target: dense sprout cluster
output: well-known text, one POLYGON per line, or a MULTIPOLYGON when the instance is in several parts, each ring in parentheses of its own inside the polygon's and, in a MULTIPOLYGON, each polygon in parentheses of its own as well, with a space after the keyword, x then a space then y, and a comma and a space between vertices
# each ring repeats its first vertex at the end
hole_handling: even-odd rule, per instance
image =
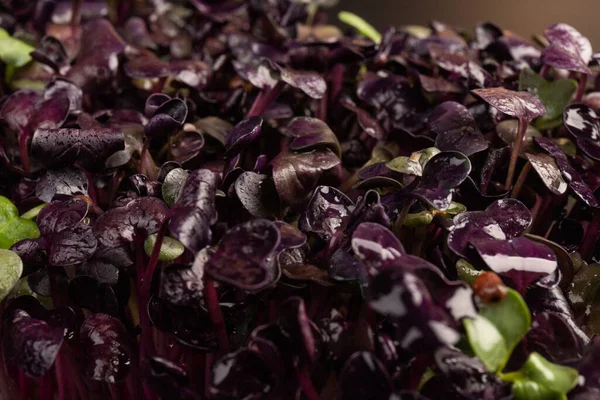
POLYGON ((600 295, 600 190, 600 72, 589 41, 571 26, 556 23, 530 41, 488 22, 466 32, 435 21, 428 26, 391 27, 380 33, 356 15, 341 12, 342 30, 326 21, 331 0, 119 0, 0 1, 0 261, 1 339, 0 398, 14 399, 279 400, 600 399, 600 295))

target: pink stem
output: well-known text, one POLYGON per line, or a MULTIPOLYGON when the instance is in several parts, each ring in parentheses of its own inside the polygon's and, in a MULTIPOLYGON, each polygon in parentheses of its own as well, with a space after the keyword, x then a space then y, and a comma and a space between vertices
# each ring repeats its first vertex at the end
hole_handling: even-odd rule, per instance
POLYGON ((575 103, 580 102, 585 92, 586 87, 588 78, 588 75, 584 73, 580 73, 577 92, 576 93, 574 100, 575 103))
POLYGON ((31 172, 31 168, 28 151, 29 136, 28 132, 23 131, 18 137, 20 155, 21 159, 21 163, 26 174, 28 174, 31 172))
POLYGON ((302 371, 298 366, 296 370, 298 380, 303 391, 306 397, 310 400, 320 400, 319 394, 314 387, 311 381, 306 374, 306 371, 302 371))
POLYGON ((207 276, 205 276, 204 283, 204 291, 203 289, 204 298, 208 311, 211 320, 216 333, 219 346, 219 354, 221 355, 226 354, 229 350, 229 345, 228 336, 223 315, 220 306, 216 289, 213 280, 207 276))
POLYGON ((513 146, 510 161, 509 168, 506 179, 504 190, 510 190, 512 183, 520 150, 521 144, 523 140, 529 121, 523 119, 519 119, 518 124, 518 133, 513 146))
POLYGON ((254 116, 259 116, 263 114, 268 107, 279 95, 284 87, 284 83, 280 80, 275 86, 269 89, 262 89, 260 94, 256 98, 246 116, 247 119, 254 116))

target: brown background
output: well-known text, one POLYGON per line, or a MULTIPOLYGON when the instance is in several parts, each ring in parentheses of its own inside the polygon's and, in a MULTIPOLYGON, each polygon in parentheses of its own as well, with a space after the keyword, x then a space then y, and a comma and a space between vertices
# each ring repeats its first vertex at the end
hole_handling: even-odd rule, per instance
POLYGON ((471 29, 479 22, 488 21, 527 37, 535 33, 542 33, 545 27, 557 22, 564 22, 572 25, 589 38, 596 51, 600 46, 600 0, 581 0, 563 1, 541 0, 397 0, 341 0, 334 11, 345 10, 357 13, 378 28, 383 29, 386 25, 424 24, 433 19, 453 25, 471 29))

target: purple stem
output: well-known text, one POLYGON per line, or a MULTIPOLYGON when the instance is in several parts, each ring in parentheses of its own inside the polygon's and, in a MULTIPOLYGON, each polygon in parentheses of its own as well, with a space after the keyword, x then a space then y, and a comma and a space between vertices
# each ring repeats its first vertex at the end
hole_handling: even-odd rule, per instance
POLYGON ((65 378, 64 371, 64 366, 62 365, 62 361, 61 357, 59 353, 55 360, 55 371, 56 379, 58 390, 58 400, 66 400, 66 383, 64 379, 65 378))
POLYGON ((592 220, 586 229, 584 238, 582 243, 579 248, 579 252, 581 255, 582 259, 587 261, 591 256, 598 238, 598 233, 600 226, 600 211, 594 209, 594 212, 592 220))
POLYGON ((520 150, 521 146, 529 121, 519 117, 518 124, 518 132, 517 137, 513 145, 508 172, 505 183, 505 190, 510 190, 512 183, 520 150))
POLYGON ((540 75, 542 78, 546 78, 547 73, 549 69, 548 65, 544 64, 541 69, 540 71, 540 75))
POLYGON ((216 334, 219 346, 219 354, 221 355, 226 354, 229 350, 229 341, 224 319, 220 306, 216 289, 213 280, 209 277, 205 275, 203 292, 205 303, 216 334))
POLYGON ((319 394, 314 387, 311 380, 307 375, 307 370, 302 371, 298 366, 296 369, 297 377, 303 392, 308 400, 320 400, 319 394))
POLYGON ((71 26, 75 27, 80 24, 79 23, 80 19, 81 8, 83 1, 84 0, 73 0, 72 5, 71 26))
POLYGON ((280 80, 274 87, 267 89, 262 89, 252 105, 246 116, 247 119, 254 116, 259 116, 263 114, 267 108, 279 95, 284 87, 284 83, 280 80))
POLYGON ((26 174, 30 174, 31 168, 28 151, 28 145, 30 136, 28 132, 24 131, 18 136, 20 156, 21 158, 21 163, 26 174))
POLYGON ((578 88, 574 99, 574 103, 580 102, 585 92, 586 87, 588 78, 588 75, 584 73, 580 73, 579 77, 578 88))

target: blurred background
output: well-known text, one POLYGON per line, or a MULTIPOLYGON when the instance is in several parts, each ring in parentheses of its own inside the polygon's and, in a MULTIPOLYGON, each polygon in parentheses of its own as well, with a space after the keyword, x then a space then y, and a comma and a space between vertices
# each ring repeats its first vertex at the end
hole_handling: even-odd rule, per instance
POLYGON ((455 26, 471 29, 479 22, 491 21, 528 39, 531 34, 543 33, 544 28, 557 22, 562 22, 572 25, 589 38, 596 51, 600 46, 600 0, 581 0, 563 1, 541 0, 503 0, 499 1, 483 0, 340 0, 335 11, 347 10, 358 14, 376 27, 382 29, 389 25, 426 24, 433 19, 455 26))

